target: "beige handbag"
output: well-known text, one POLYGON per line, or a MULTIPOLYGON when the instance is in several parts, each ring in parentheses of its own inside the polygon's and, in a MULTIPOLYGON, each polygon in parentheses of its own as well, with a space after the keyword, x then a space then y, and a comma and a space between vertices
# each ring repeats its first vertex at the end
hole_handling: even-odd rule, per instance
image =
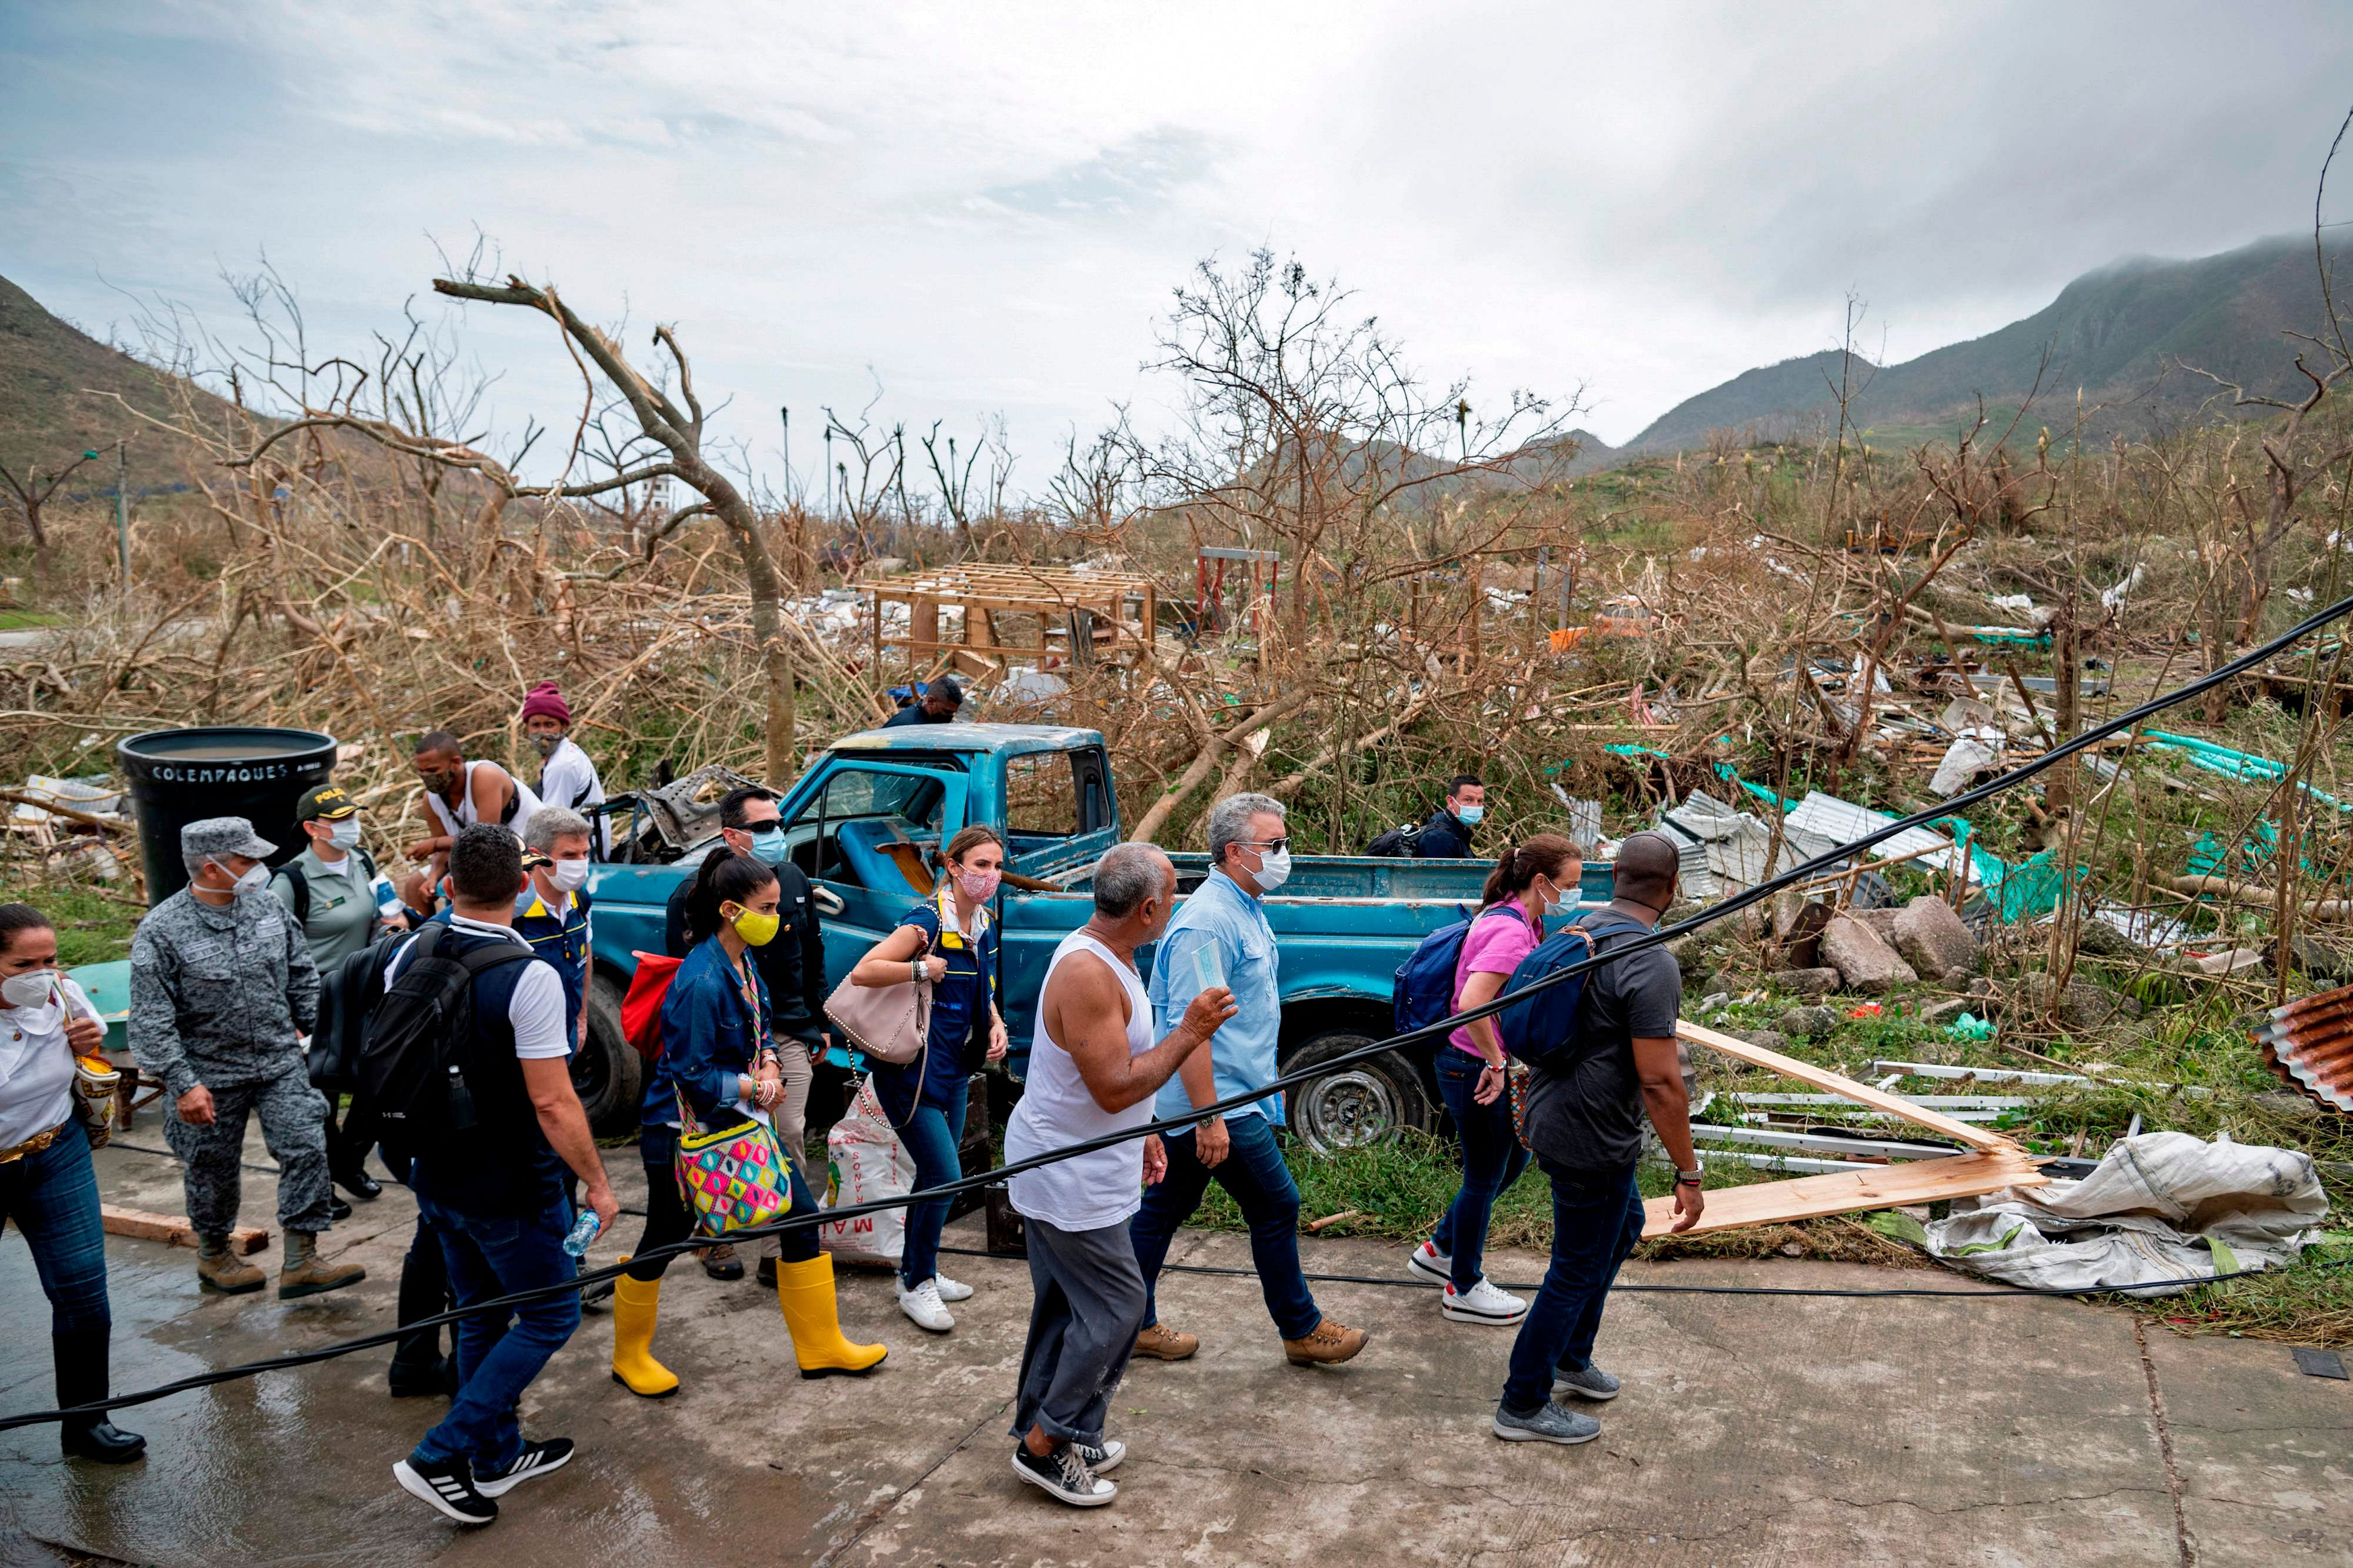
POLYGON ((896 1066, 914 1061, 927 1045, 933 983, 909 980, 883 987, 861 987, 846 977, 827 998, 824 1009, 832 1025, 871 1061, 896 1066))

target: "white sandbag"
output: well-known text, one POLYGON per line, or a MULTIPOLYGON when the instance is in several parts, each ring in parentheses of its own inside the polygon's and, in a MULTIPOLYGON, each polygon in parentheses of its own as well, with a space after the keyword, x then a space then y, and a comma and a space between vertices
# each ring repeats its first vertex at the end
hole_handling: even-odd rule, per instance
MULTIPOLYGON (((849 1110, 828 1134, 828 1178, 824 1205, 828 1209, 904 1197, 914 1189, 915 1165, 875 1096, 870 1077, 861 1082, 849 1110)), ((818 1246, 839 1260, 897 1265, 902 1256, 906 1214, 901 1207, 826 1223, 818 1226, 818 1246)))
MULTIPOLYGON (((2010 1284, 2052 1289, 2087 1289, 2249 1271, 2284 1265, 2298 1256, 2327 1213, 2328 1204, 2310 1155, 2265 1146, 2202 1141, 2184 1132, 2143 1133, 2112 1147, 2088 1178, 2034 1188, 2004 1188, 1926 1227, 1928 1251, 1947 1262, 2010 1284)), ((2167 1295, 2189 1287, 2147 1292, 2167 1295)))

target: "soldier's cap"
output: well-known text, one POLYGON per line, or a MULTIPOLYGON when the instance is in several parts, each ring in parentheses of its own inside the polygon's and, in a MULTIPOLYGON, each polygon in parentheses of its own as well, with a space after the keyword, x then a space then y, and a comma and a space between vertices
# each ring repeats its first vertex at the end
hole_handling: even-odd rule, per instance
POLYGON ((295 820, 305 822, 315 820, 340 821, 353 816, 357 809, 356 804, 342 787, 328 784, 311 788, 300 797, 295 820))
POLYGON ((248 819, 234 816, 196 820, 186 825, 181 829, 181 847, 185 858, 229 855, 263 858, 276 852, 276 846, 258 836, 248 819))

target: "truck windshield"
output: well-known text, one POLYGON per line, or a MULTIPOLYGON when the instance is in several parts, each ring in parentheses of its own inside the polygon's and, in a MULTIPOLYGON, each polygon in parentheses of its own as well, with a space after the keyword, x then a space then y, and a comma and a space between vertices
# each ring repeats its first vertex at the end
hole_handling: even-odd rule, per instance
POLYGON ((851 764, 836 770, 815 797, 786 826, 787 844, 794 862, 815 879, 851 882, 881 892, 910 887, 920 896, 931 884, 921 855, 939 843, 947 789, 941 779, 917 773, 887 771, 851 764))

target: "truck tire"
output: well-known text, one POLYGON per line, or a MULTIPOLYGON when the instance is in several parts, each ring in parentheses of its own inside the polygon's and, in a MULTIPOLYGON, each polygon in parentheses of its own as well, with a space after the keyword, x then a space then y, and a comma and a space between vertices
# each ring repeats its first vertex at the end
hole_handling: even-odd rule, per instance
POLYGON ((625 988, 617 978, 601 969, 592 974, 586 1009, 586 1042, 570 1062, 572 1083, 580 1099, 593 1131, 605 1137, 632 1131, 638 1122, 646 1062, 623 1035, 618 1016, 625 988))
MULTIPOLYGON (((1290 1092, 1285 1115, 1292 1131, 1317 1152, 1367 1146, 1393 1139, 1401 1129, 1433 1130, 1431 1103, 1412 1064, 1395 1051, 1383 1052, 1290 1092)), ((1285 1074, 1324 1062, 1377 1043, 1372 1037, 1351 1030, 1334 1030, 1313 1037, 1299 1046, 1281 1064, 1285 1074)))

